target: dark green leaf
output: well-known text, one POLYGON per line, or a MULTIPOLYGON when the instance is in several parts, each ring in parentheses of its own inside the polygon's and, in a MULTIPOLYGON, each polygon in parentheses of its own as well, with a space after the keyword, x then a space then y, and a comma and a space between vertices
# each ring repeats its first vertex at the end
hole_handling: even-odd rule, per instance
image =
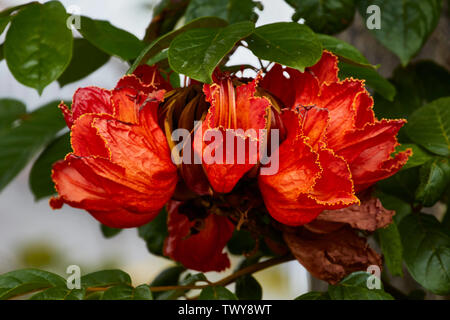
POLYGON ((349 275, 345 278, 338 284, 329 286, 328 293, 332 300, 393 300, 393 297, 382 289, 369 289, 367 285, 367 280, 370 275, 366 272, 360 271, 362 272, 355 272, 349 275))
POLYGON ((441 6, 441 0, 409 0, 397 1, 375 0, 360 0, 359 5, 360 12, 365 22, 372 14, 365 13, 369 5, 376 5, 380 7, 381 28, 370 30, 377 39, 385 46, 399 57, 403 65, 407 65, 410 60, 420 49, 436 26, 440 16, 441 6))
POLYGON ((448 231, 437 220, 434 216, 426 214, 411 214, 403 219, 399 226, 404 251, 403 252, 404 261, 412 277, 425 288, 436 294, 447 295, 450 293, 450 237, 448 231))
POLYGON ((332 52, 337 55, 342 59, 343 58, 350 61, 373 68, 368 61, 362 54, 360 51, 350 44, 344 41, 329 35, 321 34, 316 34, 324 49, 332 52))
POLYGON ((314 31, 329 34, 335 34, 343 30, 349 26, 353 20, 356 7, 355 0, 329 0, 325 1, 321 0, 287 0, 285 1, 295 9, 295 13, 292 18, 295 22, 301 18, 305 19, 305 24, 309 26, 314 31))
POLYGON ((0 275, 0 300, 5 300, 13 297, 31 292, 37 290, 45 289, 60 286, 65 286, 66 282, 63 278, 55 274, 46 271, 34 269, 24 269, 10 272, 0 275))
POLYGON ((405 170, 411 168, 422 165, 423 164, 432 159, 433 156, 425 150, 419 146, 415 144, 410 144, 406 143, 408 144, 402 144, 396 148, 396 153, 404 151, 407 149, 412 149, 413 153, 413 155, 409 158, 407 163, 403 166, 401 170, 405 170))
POLYGON ((238 41, 252 33, 254 29, 253 23, 249 22, 241 22, 222 28, 204 28, 189 30, 178 36, 173 40, 170 46, 168 55, 171 68, 178 73, 186 75, 193 79, 208 83, 212 82, 211 75, 220 62, 238 41))
POLYGON ((26 114, 26 106, 20 101, 14 99, 10 99, 6 98, 7 99, 0 99, 0 132, 10 129, 13 125, 15 121, 19 119, 26 114))
POLYGON ((6 27, 11 20, 11 16, 3 16, 5 17, 0 17, 0 36, 6 28, 6 27))
POLYGON ((418 109, 410 116, 409 121, 405 128, 406 132, 410 139, 432 152, 442 156, 450 157, 450 97, 444 97, 436 100, 418 109))
POLYGON ((51 178, 52 166, 56 161, 63 159, 68 153, 72 151, 70 141, 70 134, 66 133, 52 141, 40 155, 33 165, 29 178, 29 184, 36 201, 52 195, 56 193, 54 184, 51 178))
POLYGON ((417 188, 419 184, 419 168, 415 167, 407 170, 403 170, 398 172, 398 173, 387 179, 379 181, 377 185, 382 192, 394 196, 395 196, 409 203, 413 203, 415 199, 415 193, 417 188))
POLYGON ((420 168, 420 184, 416 191, 416 200, 426 207, 431 207, 441 198, 450 182, 450 169, 449 160, 446 158, 442 158, 436 157, 436 158, 428 162, 420 168))
POLYGON ((237 255, 242 255, 242 254, 250 252, 255 248, 256 242, 255 240, 250 233, 246 230, 240 229, 242 230, 235 230, 231 239, 228 241, 227 246, 230 253, 237 255))
POLYGON ((227 25, 227 22, 222 19, 215 17, 205 17, 196 19, 180 28, 164 35, 155 40, 146 47, 139 55, 135 60, 133 64, 127 72, 127 74, 131 74, 140 64, 144 64, 152 57, 169 47, 173 39, 180 34, 186 31, 197 28, 212 28, 223 27, 227 25))
POLYGON ((432 61, 421 61, 415 64, 414 64, 407 68, 408 72, 407 76, 411 77, 411 72, 414 72, 414 79, 416 86, 418 81, 422 88, 418 90, 422 95, 424 102, 430 102, 439 98, 443 97, 448 96, 449 92, 450 82, 450 73, 448 70, 432 61))
POLYGON ((388 100, 393 101, 396 91, 395 87, 386 79, 380 75, 377 71, 372 68, 364 67, 343 62, 339 62, 339 75, 341 79, 344 78, 353 77, 358 79, 362 79, 366 80, 366 84, 388 100))
POLYGON ((95 46, 109 55, 113 55, 121 58, 124 60, 130 60, 137 57, 144 47, 144 43, 132 34, 124 30, 118 28, 114 26, 107 21, 99 20, 95 20, 81 15, 80 32, 84 38, 90 42, 95 46))
POLYGON ((102 300, 153 300, 152 294, 150 290, 148 285, 141 285, 135 288, 125 285, 115 286, 110 288, 105 291, 102 297, 102 300))
MULTIPOLYGON (((196 273, 198 274, 190 275, 192 274, 187 274, 185 278, 181 281, 180 280, 179 285, 184 286, 193 285, 200 281, 202 282, 206 282, 207 278, 206 277, 203 273, 196 273)), ((181 289, 179 290, 172 290, 163 292, 159 295, 157 299, 160 300, 172 300, 176 299, 184 294, 190 290, 185 290, 181 289)))
POLYGON ((250 275, 246 275, 237 279, 236 284, 235 293, 239 300, 261 300, 263 292, 262 293, 262 288, 258 281, 254 277, 250 275))
POLYGON ((191 21, 197 18, 207 16, 216 16, 232 23, 251 20, 250 21, 256 22, 259 16, 253 11, 258 4, 252 0, 191 0, 185 14, 185 18, 187 22, 191 21))
POLYGON ((4 132, 0 132, 0 191, 23 169, 30 159, 60 131, 66 125, 60 111, 57 106, 59 102, 52 102, 31 113, 24 116, 19 124, 11 129, 4 132))
POLYGON ((59 286, 57 287, 53 287, 33 295, 29 300, 83 300, 85 295, 85 289, 69 289, 65 286, 59 286))
POLYGON ((389 210, 393 210, 396 212, 394 216, 394 220, 397 225, 398 225, 401 220, 402 219, 409 214, 412 213, 412 209, 410 204, 395 196, 380 192, 377 192, 377 195, 382 203, 383 207, 389 210))
MULTIPOLYGON (((150 287, 157 286, 166 286, 177 285, 179 281, 180 276, 186 269, 182 266, 173 266, 164 270, 151 282, 150 287)), ((163 294, 164 293, 159 292, 155 292, 153 295, 156 300, 159 296, 163 294)))
POLYGON ((138 232, 139 236, 146 242, 148 250, 152 253, 156 255, 163 256, 163 249, 164 241, 168 235, 167 226, 167 212, 165 208, 163 208, 156 218, 149 223, 145 225, 138 228, 138 232))
POLYGON ((255 29, 255 31, 251 36, 247 38, 249 49, 258 57, 262 59, 279 63, 300 70, 302 73, 306 67, 314 65, 320 58, 322 54, 322 47, 320 42, 316 35, 306 26, 301 24, 290 22, 280 22, 262 26, 255 29))
POLYGON ((130 276, 126 273, 120 270, 104 270, 102 271, 94 272, 81 277, 81 285, 86 288, 93 287, 106 287, 120 285, 131 285, 131 280, 130 276))
POLYGON ((199 300, 238 300, 237 298, 232 292, 225 288, 220 286, 212 286, 206 288, 202 290, 200 296, 199 295, 199 300))
POLYGON ((117 228, 112 228, 102 224, 100 224, 100 228, 102 233, 105 238, 111 238, 119 234, 123 229, 117 228))
POLYGON ((62 75, 58 79, 59 84, 62 86, 82 79, 90 74, 105 64, 109 60, 110 56, 91 44, 90 42, 84 39, 75 39, 74 42, 72 59, 69 65, 62 75))
POLYGON ((313 291, 299 296, 294 299, 295 300, 330 300, 330 298, 327 292, 315 292, 313 291))
POLYGON ((400 235, 397 228, 395 221, 393 221, 390 225, 384 228, 379 229, 375 232, 377 233, 381 248, 387 267, 391 274, 395 276, 403 276, 402 263, 402 245, 400 235))
POLYGON ((64 71, 69 64, 72 56, 72 50, 73 40, 71 30, 67 28, 66 23, 67 14, 62 4, 56 1, 51 1, 44 4, 35 4, 27 7, 22 10, 15 16, 7 33, 5 41, 4 54, 10 71, 18 81, 25 85, 37 89, 40 94, 46 86, 58 78, 64 71))

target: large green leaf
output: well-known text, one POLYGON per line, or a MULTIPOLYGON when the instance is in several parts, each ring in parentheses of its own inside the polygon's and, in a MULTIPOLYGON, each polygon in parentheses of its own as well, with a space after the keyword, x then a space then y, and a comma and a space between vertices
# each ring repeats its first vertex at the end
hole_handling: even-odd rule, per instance
POLYGON ((238 300, 237 298, 232 292, 225 288, 220 286, 211 286, 202 290, 200 296, 199 295, 199 300, 238 300))
POLYGON ((66 23, 67 14, 63 6, 58 1, 51 1, 44 4, 33 4, 23 9, 15 16, 7 33, 5 41, 4 54, 10 71, 18 81, 25 85, 37 89, 40 94, 46 86, 58 78, 68 66, 72 56, 72 50, 73 40, 71 30, 67 28, 66 23))
POLYGON ((343 30, 349 26, 353 20, 356 7, 355 0, 329 0, 325 1, 321 0, 287 0, 285 1, 295 9, 295 13, 292 18, 295 22, 302 18, 305 20, 305 24, 309 26, 313 31, 329 34, 335 34, 343 30))
POLYGON ((83 300, 85 296, 85 289, 69 289, 65 286, 58 286, 56 287, 52 287, 33 295, 29 300, 83 300))
POLYGON ((52 141, 40 155, 33 165, 30 173, 29 180, 30 189, 34 193, 35 201, 52 195, 56 193, 54 184, 51 178, 52 166, 55 162, 64 158, 72 150, 70 142, 70 134, 66 133, 52 141))
POLYGON ((102 300, 153 300, 152 294, 150 290, 149 286, 144 284, 134 288, 132 286, 122 285, 112 287, 106 290, 102 296, 102 300))
POLYGON ((241 300, 261 300, 263 292, 262 291, 262 287, 259 283, 253 276, 249 275, 245 275, 237 279, 236 283, 235 292, 236 296, 241 300))
POLYGON ((424 206, 429 207, 433 206, 441 198, 450 182, 450 167, 448 158, 435 157, 420 168, 420 183, 416 191, 416 200, 424 206))
POLYGON ((32 157, 45 145, 52 140, 56 133, 64 127, 65 123, 60 111, 57 107, 58 102, 52 102, 31 113, 24 115, 18 125, 11 129, 0 133, 0 191, 21 171, 32 157))
POLYGON ((420 49, 436 26, 440 16, 442 0, 404 0, 400 1, 384 0, 360 0, 359 5, 360 12, 366 22, 370 15, 365 12, 370 5, 376 5, 380 7, 381 28, 370 30, 377 39, 385 46, 399 57, 403 65, 407 65, 410 60, 420 49))
POLYGON ((189 30, 176 37, 172 42, 169 48, 168 56, 170 65, 173 70, 197 80, 208 83, 212 82, 211 76, 214 70, 227 53, 231 51, 236 43, 243 38, 251 34, 254 29, 254 24, 250 22, 241 22, 222 28, 204 28, 189 30))
POLYGON ((230 240, 227 242, 227 247, 231 254, 240 255, 250 252, 254 249, 256 244, 256 240, 254 239, 249 231, 243 229, 239 230, 235 230, 230 240))
POLYGON ((399 226, 401 236, 404 250, 403 255, 405 264, 413 278, 424 287, 434 293, 447 296, 450 292, 450 236, 448 230, 441 225, 434 216, 426 214, 411 214, 403 219, 399 226))
POLYGON ((381 248, 387 267, 392 275, 397 276, 403 276, 402 263, 402 245, 400 235, 395 220, 389 226, 376 230, 381 247, 381 248))
MULTIPOLYGON (((151 282, 150 287, 157 286, 164 286, 177 285, 179 281, 180 276, 186 269, 182 266, 172 266, 166 269, 165 269, 151 282)), ((153 295, 155 299, 159 299, 157 298, 165 292, 155 292, 153 295)))
POLYGON ((370 275, 366 272, 360 271, 362 272, 355 272, 349 275, 345 278, 339 283, 335 285, 330 285, 328 291, 329 295, 332 300, 393 300, 393 297, 382 289, 369 289, 367 285, 367 280, 370 275))
POLYGON ((405 170, 411 168, 422 165, 423 164, 432 159, 433 155, 428 152, 416 144, 406 143, 407 144, 402 144, 397 147, 396 148, 396 153, 404 151, 408 149, 412 149, 413 153, 413 155, 409 157, 408 162, 403 166, 401 170, 405 170))
POLYGON ((0 133, 6 130, 11 129, 15 121, 19 119, 26 114, 26 106, 20 101, 13 99, 4 98, 6 99, 0 99, 0 133))
POLYGON ((110 22, 101 20, 95 20, 81 15, 80 28, 80 32, 86 40, 92 43, 96 47, 110 55, 113 55, 121 58, 124 60, 130 60, 136 58, 145 46, 143 42, 139 40, 136 36, 126 31, 113 26, 110 22))
POLYGON ((419 168, 415 167, 407 170, 403 170, 398 172, 398 173, 387 179, 382 180, 377 183, 378 188, 386 194, 397 197, 403 200, 408 203, 413 203, 415 199, 415 193, 420 181, 419 176, 419 168))
POLYGON ((60 287, 65 285, 66 281, 61 277, 55 274, 46 271, 34 269, 23 269, 10 272, 0 275, 0 300, 5 300, 13 297, 31 292, 36 290, 40 290, 55 287, 60 287))
POLYGON ((280 22, 262 26, 255 29, 255 31, 247 40, 249 48, 256 56, 262 59, 279 63, 300 70, 302 73, 306 67, 314 65, 320 58, 322 54, 322 46, 316 35, 307 26, 292 22, 280 22))
POLYGON ((339 62, 339 76, 341 79, 344 78, 353 77, 357 79, 362 79, 366 80, 366 84, 388 100, 393 101, 396 91, 395 87, 386 79, 379 74, 375 69, 369 67, 365 67, 343 62, 339 62))
POLYGON ((353 62, 362 65, 371 66, 369 62, 365 57, 360 51, 350 44, 342 40, 335 37, 324 34, 317 34, 318 38, 322 44, 323 48, 330 51, 339 56, 341 60, 353 62))
POLYGON ((119 270, 104 270, 102 271, 94 272, 81 277, 81 285, 86 288, 93 287, 107 287, 119 285, 131 285, 131 279, 129 275, 123 271, 119 270))
POLYGON ((109 60, 110 56, 91 44, 90 42, 82 38, 74 39, 73 56, 71 61, 69 65, 62 75, 58 79, 59 84, 62 86, 82 79, 90 74, 105 64, 109 60))
POLYGON ((135 60, 133 64, 127 72, 128 75, 133 72, 140 64, 144 64, 152 57, 156 55, 165 49, 168 48, 173 39, 183 32, 193 29, 198 28, 212 28, 223 27, 227 25, 227 23, 225 20, 215 17, 204 17, 196 19, 180 28, 164 35, 155 40, 146 47, 139 55, 135 60))
POLYGON ((191 0, 187 8, 185 16, 186 21, 188 22, 200 17, 209 16, 214 16, 219 17, 232 23, 250 20, 256 22, 258 17, 254 10, 259 4, 252 0, 191 0))
POLYGON ((146 242, 147 247, 150 252, 156 255, 163 256, 163 247, 165 239, 168 235, 167 226, 167 212, 165 208, 163 208, 156 218, 149 223, 145 225, 138 228, 138 232, 139 236, 146 242))
POLYGON ((432 152, 442 156, 449 157, 450 155, 450 97, 444 97, 436 100, 418 109, 410 116, 409 121, 405 128, 405 130, 410 139, 432 152))

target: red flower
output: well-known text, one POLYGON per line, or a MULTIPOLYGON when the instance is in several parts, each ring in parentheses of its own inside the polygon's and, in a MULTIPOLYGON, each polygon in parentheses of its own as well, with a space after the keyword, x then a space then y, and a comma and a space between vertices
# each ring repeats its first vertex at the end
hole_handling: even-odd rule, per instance
POLYGON ((65 159, 54 164, 52 176, 59 196, 51 199, 50 205, 56 209, 66 203, 73 207, 85 209, 95 218, 107 226, 120 228, 140 226, 152 220, 170 198, 175 188, 177 177, 176 166, 171 162, 170 152, 165 135, 157 124, 157 108, 164 95, 164 90, 157 90, 161 88, 171 89, 169 85, 154 67, 142 66, 136 70, 135 75, 126 76, 121 79, 115 89, 111 91, 95 87, 81 88, 75 93, 71 111, 64 104, 60 105, 71 132, 71 141, 73 152, 67 155, 65 159))
POLYGON ((360 202, 354 192, 363 190, 379 180, 384 179, 396 173, 406 162, 411 152, 410 150, 397 154, 393 159, 391 155, 398 143, 395 136, 405 120, 376 120, 373 111, 373 100, 365 89, 362 81, 352 79, 338 80, 337 57, 325 51, 320 61, 315 65, 306 69, 304 73, 275 64, 261 82, 261 86, 281 101, 286 108, 281 115, 287 136, 279 147, 279 172, 274 175, 259 176, 259 185, 269 212, 277 220, 288 225, 302 225, 315 219, 323 210, 338 209, 360 202))
POLYGON ((257 78, 251 82, 234 88, 231 78, 226 76, 211 85, 206 84, 203 89, 207 100, 211 105, 205 119, 202 124, 202 130, 198 130, 194 138, 201 143, 194 143, 194 150, 199 157, 203 157, 203 168, 212 187, 216 192, 225 193, 230 192, 243 175, 255 166, 259 159, 258 141, 260 141, 259 130, 267 127, 267 115, 271 103, 265 98, 255 97, 257 78), (237 149, 240 144, 246 146, 245 159, 239 160, 240 155, 237 149), (234 148, 227 145, 230 141, 230 137, 234 139, 234 148), (257 147, 252 149, 251 144, 257 147))
POLYGON ((169 257, 182 263, 185 267, 203 272, 214 271, 222 271, 230 266, 230 262, 228 256, 222 252, 226 244, 230 239, 233 233, 235 227, 227 217, 209 213, 201 207, 196 207, 189 203, 183 203, 176 201, 171 201, 168 205, 168 227, 169 235, 165 242, 164 249, 164 254, 169 257), (203 210, 203 216, 198 215, 203 210))

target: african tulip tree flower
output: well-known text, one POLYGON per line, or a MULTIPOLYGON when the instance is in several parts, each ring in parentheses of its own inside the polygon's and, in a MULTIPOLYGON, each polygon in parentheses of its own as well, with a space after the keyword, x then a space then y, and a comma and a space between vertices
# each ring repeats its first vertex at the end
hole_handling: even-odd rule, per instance
POLYGON ((137 72, 146 74, 140 77, 133 75, 122 78, 115 89, 111 91, 94 87, 81 88, 75 93, 71 110, 64 105, 60 105, 71 131, 71 142, 73 150, 64 160, 56 163, 53 168, 52 176, 59 196, 51 200, 52 207, 57 208, 66 203, 74 207, 84 209, 103 224, 112 227, 134 227, 142 225, 153 219, 170 198, 175 188, 177 180, 176 166, 171 161, 169 148, 164 134, 157 123, 157 114, 159 102, 163 99, 164 90, 158 89, 170 87, 154 68, 141 67, 137 72))

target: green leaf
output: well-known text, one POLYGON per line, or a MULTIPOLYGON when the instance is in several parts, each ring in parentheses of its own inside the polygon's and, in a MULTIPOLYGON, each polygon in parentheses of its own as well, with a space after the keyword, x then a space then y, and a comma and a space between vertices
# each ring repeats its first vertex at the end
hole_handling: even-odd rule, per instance
POLYGON ((302 73, 306 67, 314 65, 320 58, 322 54, 322 47, 320 42, 316 35, 306 26, 301 24, 290 22, 280 22, 278 23, 269 24, 256 28, 254 33, 247 39, 249 49, 258 57, 262 59, 279 63, 300 70, 302 73))
POLYGON ((94 272, 81 277, 81 285, 86 288, 95 287, 106 287, 120 285, 131 285, 131 279, 129 275, 123 271, 119 270, 104 270, 102 271, 94 272))
POLYGON ((178 73, 186 75, 193 79, 208 83, 212 83, 211 75, 220 62, 238 41, 252 33, 254 29, 253 23, 249 22, 241 22, 222 28, 203 28, 190 30, 183 33, 175 38, 170 45, 168 54, 170 67, 178 73))
POLYGON ((440 16, 442 0, 410 0, 396 1, 374 0, 361 0, 359 3, 359 10, 365 22, 372 14, 367 14, 366 11, 369 5, 377 5, 380 9, 381 28, 370 30, 377 39, 380 42, 399 57, 403 65, 407 65, 410 60, 421 48, 424 44, 426 40, 436 26, 440 16))
POLYGON ((407 163, 403 166, 401 170, 404 170, 422 165, 423 164, 432 159, 433 156, 425 150, 419 146, 415 144, 412 144, 408 143, 406 144, 402 144, 397 147, 395 151, 397 153, 404 151, 408 149, 412 149, 413 153, 413 155, 409 158, 407 163))
POLYGON ((150 252, 156 255, 164 257, 163 252, 164 241, 168 235, 167 226, 167 212, 164 207, 159 214, 149 223, 145 225, 138 228, 138 232, 139 236, 146 242, 147 247, 150 252))
POLYGON ((396 91, 395 87, 386 79, 380 75, 377 71, 372 68, 364 67, 359 66, 343 62, 339 62, 339 74, 340 78, 344 78, 353 77, 358 79, 362 79, 366 80, 366 84, 388 100, 393 101, 396 91))
POLYGON ((329 34, 335 34, 343 30, 349 26, 353 20, 356 7, 355 0, 329 0, 325 1, 321 0, 287 0, 285 1, 295 9, 295 13, 292 17, 293 21, 297 21, 301 18, 305 19, 305 24, 309 26, 314 31, 329 34))
POLYGON ((102 224, 100 224, 100 228, 102 233, 105 238, 111 238, 119 234, 123 229, 117 228, 112 228, 102 224))
POLYGON ((450 155, 450 97, 444 97, 436 100, 416 110, 410 117, 405 129, 406 133, 410 139, 430 151, 442 156, 449 157, 450 155))
POLYGON ((434 216, 426 214, 411 214, 403 219, 399 226, 404 251, 403 253, 404 261, 412 277, 425 288, 436 294, 443 295, 448 295, 450 292, 450 238, 448 230, 441 225, 434 216))
POLYGON ((23 269, 10 272, 0 275, 0 300, 5 300, 13 297, 31 292, 36 290, 40 290, 60 286, 66 286, 66 280, 55 274, 46 271, 34 269, 23 269))
POLYGON ((57 286, 59 287, 53 287, 33 295, 29 300, 83 300, 85 295, 85 289, 69 289, 65 286, 63 287, 57 286))
POLYGON ((124 60, 130 60, 136 58, 143 49, 144 47, 144 43, 131 33, 113 26, 110 22, 101 20, 95 20, 81 15, 80 28, 81 26, 80 32, 86 40, 109 55, 116 56, 124 60))
MULTIPOLYGON (((206 276, 202 273, 198 273, 193 275, 191 274, 187 274, 185 278, 181 281, 180 280, 179 285, 184 286, 193 285, 200 281, 202 282, 206 282, 207 280, 206 276)), ((176 299, 184 294, 190 290, 178 289, 180 290, 171 290, 163 292, 156 298, 159 300, 172 300, 176 299)))
POLYGON ((389 210, 393 210, 396 212, 394 216, 394 220, 397 225, 398 225, 401 220, 402 219, 409 214, 412 213, 412 209, 410 204, 395 196, 388 194, 380 192, 377 192, 377 196, 380 200, 382 203, 383 207, 389 210))
POLYGON ((131 286, 121 285, 112 287, 106 290, 102 296, 102 300, 153 300, 152 294, 150 290, 149 286, 144 284, 134 288, 131 286))
POLYGON ((232 292, 225 288, 220 286, 209 286, 211 287, 204 288, 201 292, 200 297, 199 295, 199 300, 238 300, 237 298, 232 292))
POLYGON ((26 114, 26 106, 20 101, 13 99, 4 98, 6 99, 0 99, 0 132, 7 130, 12 128, 15 121, 19 119, 26 114))
POLYGON ((377 184, 378 188, 384 193, 393 196, 397 197, 403 200, 408 203, 414 203, 416 190, 419 184, 419 168, 415 167, 407 170, 403 170, 398 172, 398 173, 387 179, 379 181, 377 184))
POLYGON ((380 244, 383 255, 388 269, 393 276, 403 276, 402 263, 402 252, 403 250, 400 235, 396 224, 394 220, 390 225, 384 228, 379 229, 376 231, 380 244))
POLYGON ((11 20, 11 16, 7 16, 3 17, 0 16, 0 36, 6 28, 9 23, 11 20))
POLYGON ((263 292, 262 287, 259 283, 253 276, 249 275, 245 275, 237 279, 235 289, 235 293, 239 300, 261 300, 263 292))
POLYGON ((251 20, 250 21, 256 22, 259 16, 253 11, 258 4, 252 0, 191 0, 186 10, 185 18, 187 22, 191 21, 197 18, 207 16, 216 16, 232 23, 251 20))
POLYGON ((74 39, 74 40, 72 61, 62 75, 57 79, 61 87, 84 78, 102 66, 109 60, 110 56, 91 44, 90 42, 82 38, 74 39))
POLYGON ((330 298, 327 292, 316 292, 312 291, 299 296, 294 299, 295 300, 330 300, 330 298))
MULTIPOLYGON (((150 287, 157 286, 166 286, 177 285, 179 281, 180 276, 186 269, 182 266, 173 266, 164 270, 151 282, 150 287)), ((156 300, 159 296, 164 293, 158 292, 156 292, 152 294, 156 300)))
POLYGON ((450 167, 448 158, 441 158, 437 157, 428 162, 420 168, 420 183, 416 191, 416 200, 424 206, 429 207, 433 206, 441 198, 450 182, 450 167))
POLYGON ((54 184, 51 178, 52 166, 56 161, 61 160, 72 150, 70 142, 70 134, 67 133, 53 140, 45 149, 34 163, 30 172, 29 181, 30 188, 34 195, 36 201, 52 195, 56 193, 54 184))
POLYGON ((64 71, 69 64, 72 56, 72 48, 73 44, 72 31, 66 27, 66 20, 67 14, 62 4, 56 1, 51 1, 44 4, 33 4, 23 9, 15 16, 7 33, 5 41, 4 54, 9 69, 16 79, 23 84, 36 89, 40 94, 46 86, 58 78, 64 71))
POLYGON ((369 289, 367 286, 367 280, 370 275, 366 272, 361 271, 359 272, 355 272, 349 275, 345 278, 338 284, 329 286, 328 293, 332 300, 393 300, 392 296, 381 289, 369 289))
POLYGON ((149 59, 162 51, 170 46, 172 40, 180 34, 189 30, 197 28, 212 28, 223 27, 227 25, 227 22, 222 19, 215 17, 205 17, 196 19, 180 28, 164 35, 155 40, 146 47, 139 55, 135 60, 133 64, 127 72, 127 74, 131 74, 140 64, 146 63, 149 59))
POLYGON ((231 253, 235 255, 241 255, 245 253, 251 252, 255 247, 256 243, 255 239, 252 236, 247 230, 242 229, 240 230, 234 230, 233 235, 227 244, 227 247, 230 252, 231 253))
POLYGON ((323 34, 317 34, 318 39, 322 44, 323 48, 327 50, 332 52, 337 55, 343 60, 348 60, 357 63, 361 65, 365 65, 373 68, 369 62, 360 51, 350 44, 345 41, 339 39, 332 36, 327 35, 323 34))
POLYGON ((52 102, 39 108, 33 112, 25 115, 18 125, 9 130, 0 133, 0 191, 21 171, 32 157, 45 145, 52 140, 58 131, 65 127, 65 122, 57 106, 59 102, 52 102))

